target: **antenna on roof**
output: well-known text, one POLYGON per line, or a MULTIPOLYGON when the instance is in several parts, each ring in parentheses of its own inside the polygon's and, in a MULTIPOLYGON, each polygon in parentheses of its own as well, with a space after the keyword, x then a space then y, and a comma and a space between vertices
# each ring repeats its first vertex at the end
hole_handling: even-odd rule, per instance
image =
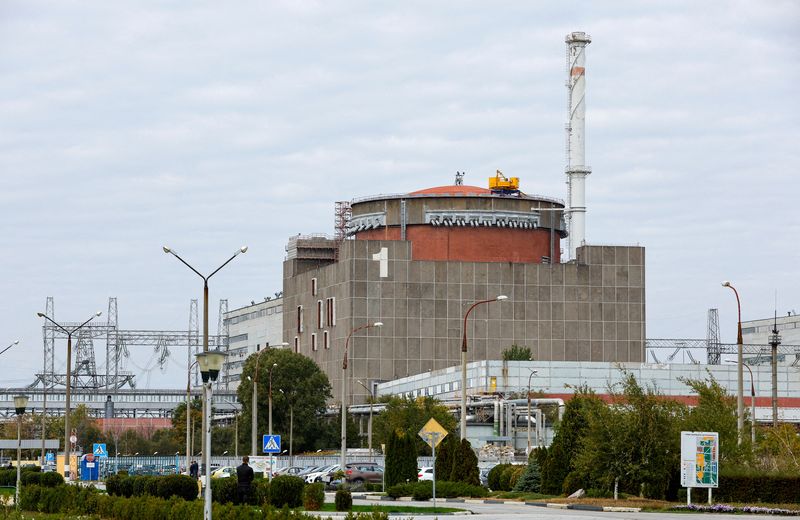
POLYGON ((463 180, 465 173, 466 172, 461 172, 457 171, 455 175, 455 186, 459 186, 463 185, 463 180))

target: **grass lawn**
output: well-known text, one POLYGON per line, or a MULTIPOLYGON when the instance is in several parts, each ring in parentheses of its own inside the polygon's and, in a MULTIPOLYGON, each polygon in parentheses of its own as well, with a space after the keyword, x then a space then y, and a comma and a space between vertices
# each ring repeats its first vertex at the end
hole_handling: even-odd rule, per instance
POLYGON ((15 495, 15 488, 13 487, 0 487, 0 495, 11 496, 15 495))
MULTIPOLYGON (((434 509, 433 507, 420 507, 404 505, 353 505, 352 512, 367 512, 378 511, 388 513, 446 513, 464 511, 461 509, 446 507, 438 507, 434 509)), ((325 503, 321 510, 324 512, 335 512, 335 505, 332 503, 325 503)))

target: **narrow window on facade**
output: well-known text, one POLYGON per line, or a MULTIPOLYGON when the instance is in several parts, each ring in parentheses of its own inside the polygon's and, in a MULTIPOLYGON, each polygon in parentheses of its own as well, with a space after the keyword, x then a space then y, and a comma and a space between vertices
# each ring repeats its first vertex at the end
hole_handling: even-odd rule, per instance
POLYGON ((294 339, 294 351, 295 353, 299 353, 299 337, 295 336, 294 339))
POLYGON ((297 307, 297 325, 296 329, 298 333, 302 333, 303 331, 303 309, 302 305, 301 305, 297 307))
POLYGON ((311 291, 312 295, 317 295, 317 278, 312 278, 311 281, 311 291))
POLYGON ((311 336, 311 349, 312 351, 316 351, 317 349, 317 335, 316 333, 312 333, 311 336))
POLYGON ((318 300, 317 303, 316 313, 317 315, 317 328, 320 329, 324 327, 324 326, 323 304, 322 300, 318 300))
POLYGON ((326 329, 326 331, 323 331, 323 347, 324 349, 328 349, 330 348, 329 337, 329 333, 326 329))
POLYGON ((336 315, 335 312, 335 297, 331 297, 326 299, 326 322, 327 326, 331 327, 335 326, 336 315))

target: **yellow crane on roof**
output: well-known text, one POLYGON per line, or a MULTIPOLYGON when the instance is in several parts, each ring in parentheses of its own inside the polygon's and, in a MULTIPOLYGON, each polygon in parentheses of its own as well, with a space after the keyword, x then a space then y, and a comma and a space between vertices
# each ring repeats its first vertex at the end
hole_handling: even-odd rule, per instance
POLYGON ((519 192, 519 178, 515 177, 507 178, 500 170, 496 170, 496 175, 489 178, 489 188, 492 192, 499 193, 514 193, 519 192))

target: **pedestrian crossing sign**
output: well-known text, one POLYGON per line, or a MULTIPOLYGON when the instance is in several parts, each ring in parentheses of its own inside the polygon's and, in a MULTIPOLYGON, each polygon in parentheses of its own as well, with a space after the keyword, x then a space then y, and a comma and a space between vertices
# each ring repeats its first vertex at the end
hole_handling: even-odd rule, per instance
POLYGON ((263 453, 281 453, 281 435, 263 435, 263 453))
POLYGON ((105 443, 94 443, 92 452, 94 456, 99 457, 108 457, 107 447, 105 443))

